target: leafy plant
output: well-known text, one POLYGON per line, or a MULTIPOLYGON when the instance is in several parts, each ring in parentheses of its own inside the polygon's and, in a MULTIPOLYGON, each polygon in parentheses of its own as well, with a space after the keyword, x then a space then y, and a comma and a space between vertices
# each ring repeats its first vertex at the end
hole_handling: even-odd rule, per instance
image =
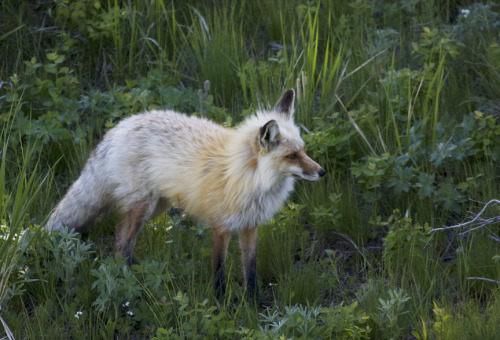
POLYGON ((173 298, 175 302, 175 312, 177 316, 178 323, 178 327, 162 328, 157 328, 156 336, 152 338, 157 340, 166 339, 183 339, 187 338, 194 339, 202 339, 208 337, 216 337, 222 339, 249 338, 256 333, 255 331, 237 324, 235 320, 227 318, 227 312, 218 310, 217 306, 212 306, 208 304, 208 300, 194 304, 190 302, 189 297, 179 291, 173 298))
POLYGON ((404 309, 404 304, 412 298, 401 289, 393 290, 392 289, 388 291, 389 299, 385 300, 379 297, 379 305, 378 307, 380 314, 379 313, 380 318, 379 325, 384 325, 384 327, 388 332, 390 338, 396 338, 402 335, 405 329, 406 329, 406 325, 402 326, 397 323, 401 323, 400 319, 410 311, 404 309))
POLYGON ((421 261, 422 253, 429 239, 428 233, 430 229, 429 225, 420 226, 422 225, 412 223, 412 219, 408 217, 402 217, 397 209, 388 219, 387 222, 371 222, 381 226, 388 226, 388 232, 383 241, 384 248, 383 253, 383 258, 387 267, 392 268, 404 267, 411 264, 415 261, 421 261))
MULTIPOLYGON (((430 228, 462 224, 481 204, 499 198, 500 127, 498 116, 500 81, 499 6, 493 1, 428 2, 422 1, 245 1, 237 3, 189 0, 183 2, 141 1, 124 2, 91 0, 24 1, 0 0, 0 236, 0 299, 3 336, 29 339, 66 337, 71 338, 304 338, 494 338, 499 333, 498 258, 497 225, 493 223, 470 234, 447 229, 440 233, 428 234, 430 228), (259 231, 258 273, 261 296, 260 304, 245 303, 237 241, 231 242, 227 260, 228 296, 220 302, 214 298, 211 285, 209 228, 174 209, 148 223, 136 242, 137 265, 128 267, 110 255, 112 217, 83 239, 69 230, 50 235, 39 227, 79 170, 96 142, 124 117, 147 110, 170 109, 203 116, 230 127, 259 109, 271 106, 286 87, 296 89, 295 119, 307 146, 307 153, 328 171, 319 183, 298 183, 288 205, 259 231)), ((494 206, 480 222, 491 221, 497 214, 494 206)))
POLYGON ((263 325, 260 330, 272 337, 290 337, 302 339, 318 339, 328 337, 332 337, 342 339, 359 339, 368 338, 371 329, 365 325, 368 317, 361 312, 357 311, 358 303, 354 302, 351 305, 345 306, 322 308, 314 308, 310 309, 301 305, 285 306, 284 311, 276 310, 269 310, 265 313, 260 314, 263 325))

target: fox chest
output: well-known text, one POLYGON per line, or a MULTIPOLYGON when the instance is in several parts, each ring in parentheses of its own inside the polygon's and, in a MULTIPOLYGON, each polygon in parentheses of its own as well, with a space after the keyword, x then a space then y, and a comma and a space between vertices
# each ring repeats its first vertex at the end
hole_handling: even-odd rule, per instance
POLYGON ((268 190, 257 190, 239 199, 239 208, 224 219, 223 224, 232 231, 239 231, 248 228, 253 228, 270 220, 285 202, 292 190, 293 190, 294 182, 292 178, 287 178, 281 182, 275 184, 268 190))

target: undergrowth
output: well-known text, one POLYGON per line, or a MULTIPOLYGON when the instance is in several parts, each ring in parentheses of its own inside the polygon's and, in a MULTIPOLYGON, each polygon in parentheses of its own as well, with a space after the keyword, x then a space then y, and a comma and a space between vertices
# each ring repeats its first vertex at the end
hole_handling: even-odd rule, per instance
POLYGON ((493 339, 500 334, 500 256, 499 227, 500 165, 500 7, 493 1, 310 1, 187 1, 180 3, 160 0, 123 2, 96 0, 18 1, 8 0, 0 2, 0 223, 0 334, 9 338, 254 338, 493 339), (207 117, 229 127, 278 98, 287 87, 297 90, 296 115, 309 153, 329 174, 317 184, 297 183, 295 193, 274 219, 260 228, 258 263, 259 304, 245 301, 237 242, 231 242, 227 262, 227 297, 217 301, 211 289, 210 228, 174 210, 149 222, 139 237, 135 252, 138 263, 130 267, 112 255, 114 217, 102 221, 102 228, 84 237, 70 230, 49 234, 40 227, 53 207, 79 173, 87 157, 102 135, 124 117, 150 109, 169 109, 207 117))

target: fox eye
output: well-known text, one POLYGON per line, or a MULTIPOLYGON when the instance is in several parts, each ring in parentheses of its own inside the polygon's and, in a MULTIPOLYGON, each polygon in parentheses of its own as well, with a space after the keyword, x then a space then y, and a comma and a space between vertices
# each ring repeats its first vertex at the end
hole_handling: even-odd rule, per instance
POLYGON ((298 158, 298 157, 297 153, 293 153, 291 154, 287 156, 285 156, 289 159, 294 160, 298 158))

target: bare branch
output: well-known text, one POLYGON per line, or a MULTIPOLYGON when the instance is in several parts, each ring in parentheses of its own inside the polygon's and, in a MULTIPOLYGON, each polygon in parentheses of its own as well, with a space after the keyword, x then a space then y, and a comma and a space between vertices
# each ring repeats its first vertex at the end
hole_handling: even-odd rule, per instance
POLYGON ((496 216, 488 219, 483 219, 481 216, 488 207, 493 204, 500 204, 500 200, 493 199, 486 203, 482 210, 476 215, 475 215, 473 219, 467 222, 455 225, 438 228, 431 229, 428 234, 433 233, 439 231, 458 228, 462 228, 470 226, 474 227, 461 233, 461 235, 465 234, 469 232, 483 227, 489 225, 500 222, 500 216, 496 216))
POLYGON ((365 142, 366 144, 375 156, 377 156, 376 152, 375 151, 367 139, 365 135, 356 123, 344 105, 342 101, 336 93, 335 95, 336 99, 338 100, 345 112, 349 120, 355 129, 365 142))
POLYGON ((500 281, 495 280, 486 278, 476 277, 468 277, 465 279, 470 280, 481 280, 494 283, 499 284, 500 284, 500 281))
POLYGON ((366 61, 348 74, 344 77, 341 78, 344 80, 346 79, 361 69, 377 57, 387 51, 389 47, 387 47, 371 57, 366 61))
POLYGON ((488 237, 495 241, 500 243, 500 237, 496 237, 492 235, 489 235, 488 237))

